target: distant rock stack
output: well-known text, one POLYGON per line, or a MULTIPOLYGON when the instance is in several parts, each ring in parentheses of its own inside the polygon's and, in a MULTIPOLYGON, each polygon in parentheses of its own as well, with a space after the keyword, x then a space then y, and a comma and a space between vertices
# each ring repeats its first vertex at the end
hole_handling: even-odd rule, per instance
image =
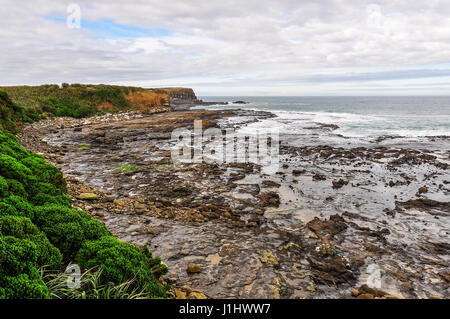
POLYGON ((170 98, 170 104, 173 110, 183 110, 193 106, 202 104, 202 100, 198 100, 193 89, 189 88, 165 88, 164 90, 167 92, 170 98))
POLYGON ((163 90, 169 95, 170 101, 170 105, 174 111, 186 110, 193 106, 197 106, 218 105, 216 104, 223 105, 227 105, 227 102, 205 102, 197 98, 195 92, 190 88, 165 88, 161 90, 163 90))

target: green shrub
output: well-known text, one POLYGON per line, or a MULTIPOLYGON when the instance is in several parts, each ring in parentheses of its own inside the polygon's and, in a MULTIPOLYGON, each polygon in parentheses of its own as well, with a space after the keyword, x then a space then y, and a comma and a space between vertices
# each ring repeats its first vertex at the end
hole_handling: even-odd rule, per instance
POLYGON ((35 205, 42 206, 51 204, 55 204, 60 205, 64 207, 70 207, 71 203, 71 200, 69 196, 65 194, 54 196, 44 193, 38 193, 30 199, 30 203, 31 202, 35 205))
POLYGON ((5 197, 9 194, 9 186, 7 180, 1 176, 0 177, 0 198, 5 197))
POLYGON ((65 261, 70 261, 75 255, 81 247, 84 242, 88 240, 94 240, 106 235, 110 235, 110 233, 102 223, 94 219, 86 212, 59 205, 47 205, 40 207, 36 207, 35 212, 35 217, 34 222, 47 236, 52 244, 59 248, 63 256, 65 261))
POLYGON ((18 214, 17 209, 13 206, 4 202, 0 201, 0 217, 7 216, 17 216, 18 214))
POLYGON ((27 181, 31 174, 31 170, 11 156, 4 154, 0 154, 0 175, 5 178, 12 179, 16 179, 20 181, 27 181))
POLYGON ((0 286, 4 288, 0 288, 0 299, 50 299, 50 293, 48 288, 41 279, 32 279, 26 274, 22 274, 13 277, 7 276, 0 278, 0 286))
POLYGON ((28 239, 20 239, 10 236, 0 236, 0 295, 4 298, 10 299, 37 298, 49 298, 49 292, 41 278, 38 269, 38 253, 37 245, 28 239))
POLYGON ((1 207, 7 211, 13 212, 14 213, 9 213, 6 215, 13 215, 18 216, 27 217, 31 219, 34 217, 34 209, 32 205, 27 201, 23 198, 15 195, 10 195, 10 196, 0 199, 0 203, 1 207), (13 209, 10 208, 12 207, 13 209))
POLYGON ((34 155, 25 158, 21 160, 21 164, 22 164, 31 171, 32 175, 31 182, 29 186, 35 188, 37 184, 42 185, 39 183, 51 183, 55 187, 59 188, 63 191, 65 191, 65 185, 63 180, 62 175, 58 169, 54 166, 48 163, 41 157, 34 155))
POLYGON ((22 159, 28 156, 30 156, 31 153, 20 146, 16 139, 13 135, 5 133, 1 133, 1 130, 0 133, 0 154, 5 154, 10 156, 16 159, 22 159))
POLYGON ((19 196, 25 198, 28 196, 28 195, 22 183, 16 180, 12 179, 8 179, 6 180, 8 187, 8 192, 13 195, 19 196))
POLYGON ((29 218, 13 216, 0 217, 0 236, 12 236, 21 239, 28 239, 36 245, 38 255, 37 256, 37 265, 45 265, 54 270, 62 268, 62 256, 58 249, 51 244, 45 235, 32 222, 29 218))

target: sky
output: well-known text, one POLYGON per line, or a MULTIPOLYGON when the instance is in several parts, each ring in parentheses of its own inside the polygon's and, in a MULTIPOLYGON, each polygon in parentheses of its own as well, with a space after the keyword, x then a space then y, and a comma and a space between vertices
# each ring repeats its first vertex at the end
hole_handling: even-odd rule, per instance
POLYGON ((0 85, 35 85, 49 83, 101 83, 147 87, 192 87, 199 96, 224 96, 381 95, 450 95, 450 1, 355 0, 283 0, 209 1, 147 0, 123 1, 111 0, 72 1, 28 0, 0 0, 3 13, 0 23, 0 85))

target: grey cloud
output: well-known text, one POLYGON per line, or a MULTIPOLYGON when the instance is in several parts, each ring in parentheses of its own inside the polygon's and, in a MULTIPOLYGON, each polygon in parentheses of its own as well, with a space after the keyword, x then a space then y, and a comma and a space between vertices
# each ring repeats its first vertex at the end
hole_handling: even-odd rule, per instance
POLYGON ((157 39, 95 39, 85 30, 68 29, 64 24, 45 20, 44 16, 65 16, 68 3, 45 0, 23 1, 1 0, 0 5, 9 12, 0 19, 0 37, 2 44, 0 51, 0 84, 36 84, 48 82, 101 82, 154 84, 159 80, 166 85, 188 85, 191 78, 206 79, 195 81, 199 87, 217 85, 225 87, 245 86, 254 91, 259 86, 273 87, 273 94, 277 94, 279 87, 288 83, 314 84, 340 82, 355 87, 352 82, 383 81, 418 79, 432 79, 439 81, 449 75, 447 70, 431 70, 432 65, 450 62, 450 2, 433 0, 424 2, 375 0, 355 1, 326 0, 322 1, 185 1, 136 0, 128 2, 115 0, 75 1, 82 7, 82 18, 94 21, 107 18, 128 26, 167 28, 176 34, 172 37, 157 39), (373 73, 358 70, 372 68, 373 73), (250 74, 243 80, 241 74, 250 74))

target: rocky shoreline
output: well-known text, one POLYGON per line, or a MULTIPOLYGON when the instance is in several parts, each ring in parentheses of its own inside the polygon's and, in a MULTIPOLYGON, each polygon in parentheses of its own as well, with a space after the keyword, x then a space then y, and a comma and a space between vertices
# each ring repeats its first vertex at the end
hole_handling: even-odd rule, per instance
MULTIPOLYGON (((148 245, 168 265, 170 273, 163 279, 174 285, 173 296, 180 298, 450 298, 449 247, 449 153, 444 151, 431 151, 392 146, 374 146, 345 148, 328 145, 293 146, 282 137, 280 149, 282 164, 276 175, 264 175, 256 164, 201 164, 173 167, 168 146, 172 130, 181 127, 191 128, 195 119, 203 119, 203 127, 243 127, 247 124, 273 117, 271 113, 251 111, 213 111, 197 110, 149 114, 132 112, 112 114, 85 119, 59 118, 43 121, 26 126, 19 135, 22 145, 30 150, 41 153, 64 172, 74 206, 87 211, 101 221, 121 240, 148 245), (368 282, 379 282, 381 287, 366 286, 368 282)), ((326 126, 319 130, 333 130, 326 126)))

